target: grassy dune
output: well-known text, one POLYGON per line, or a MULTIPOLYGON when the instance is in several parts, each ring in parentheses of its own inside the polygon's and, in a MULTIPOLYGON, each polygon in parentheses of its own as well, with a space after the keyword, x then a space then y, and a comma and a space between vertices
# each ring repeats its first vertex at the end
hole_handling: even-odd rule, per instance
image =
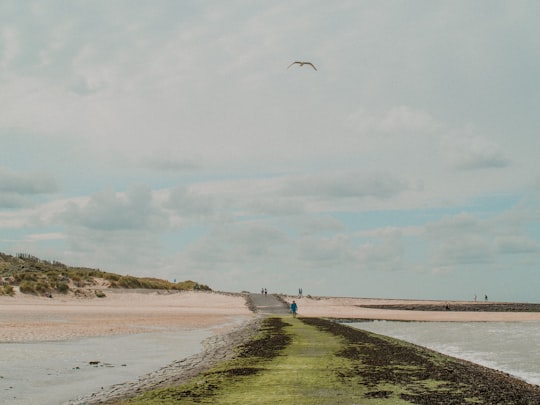
POLYGON ((128 275, 121 275, 104 271, 97 269, 69 266, 57 261, 46 261, 30 255, 22 254, 15 256, 8 255, 0 252, 0 295, 14 295, 16 286, 21 293, 40 295, 64 294, 71 293, 78 295, 88 295, 89 289, 92 294, 101 288, 125 288, 130 289, 139 288, 144 289, 191 290, 195 289, 202 290, 211 290, 208 286, 189 280, 176 283, 156 278, 146 277, 136 277, 128 275))
POLYGON ((456 359, 404 342, 316 318, 295 319, 288 317, 271 317, 266 320, 260 334, 249 343, 238 348, 238 357, 201 375, 187 384, 148 392, 126 403, 133 404, 280 404, 403 404, 408 403, 431 404, 501 403, 510 404, 525 404, 540 403, 540 389, 498 372, 470 363, 456 359))

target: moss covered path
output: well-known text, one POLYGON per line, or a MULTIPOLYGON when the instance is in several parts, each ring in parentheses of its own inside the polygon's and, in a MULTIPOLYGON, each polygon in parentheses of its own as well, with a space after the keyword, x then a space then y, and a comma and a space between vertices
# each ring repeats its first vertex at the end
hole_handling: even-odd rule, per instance
POLYGON ((411 403, 424 404, 540 404, 540 389, 492 370, 430 351, 414 345, 316 318, 295 319, 289 316, 273 316, 265 319, 260 334, 249 342, 239 347, 237 358, 222 363, 186 384, 148 392, 128 403, 145 404, 325 404, 399 404, 411 403))
POLYGON ((350 368, 350 361, 335 354, 343 347, 343 339, 330 333, 322 331, 297 319, 289 317, 273 317, 266 320, 261 335, 249 343, 240 347, 238 359, 221 365, 185 386, 148 393, 133 403, 176 403, 249 404, 329 404, 352 403, 351 399, 358 396, 350 386, 340 378, 341 371, 350 368))

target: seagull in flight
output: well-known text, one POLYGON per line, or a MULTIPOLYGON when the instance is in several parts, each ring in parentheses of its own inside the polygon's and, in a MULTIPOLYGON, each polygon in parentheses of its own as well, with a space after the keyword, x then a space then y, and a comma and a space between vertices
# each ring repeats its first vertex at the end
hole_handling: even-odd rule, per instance
POLYGON ((312 64, 314 63, 308 62, 296 61, 292 63, 288 66, 289 69, 292 65, 297 64, 301 66, 301 67, 305 65, 309 65, 310 66, 315 70, 317 71, 316 67, 312 64))

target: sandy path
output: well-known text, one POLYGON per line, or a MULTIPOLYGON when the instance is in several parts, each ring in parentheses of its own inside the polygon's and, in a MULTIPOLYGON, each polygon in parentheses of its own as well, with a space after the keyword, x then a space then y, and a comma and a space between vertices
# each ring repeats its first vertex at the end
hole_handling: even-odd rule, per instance
POLYGON ((142 332, 150 330, 182 327, 190 329, 211 327, 221 325, 242 316, 250 317, 254 314, 246 307, 244 296, 202 292, 182 292, 115 290, 105 290, 106 298, 86 298, 60 297, 50 298, 30 296, 19 294, 14 297, 0 296, 0 342, 14 342, 56 340, 61 340, 78 337, 115 335, 142 332))

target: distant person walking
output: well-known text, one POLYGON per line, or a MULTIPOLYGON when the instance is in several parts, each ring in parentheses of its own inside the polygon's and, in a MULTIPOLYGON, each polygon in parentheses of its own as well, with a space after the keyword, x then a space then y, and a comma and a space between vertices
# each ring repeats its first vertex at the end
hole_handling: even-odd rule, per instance
POLYGON ((293 301, 290 307, 291 311, 293 315, 293 317, 296 317, 297 313, 298 307, 295 301, 293 299, 293 301))

